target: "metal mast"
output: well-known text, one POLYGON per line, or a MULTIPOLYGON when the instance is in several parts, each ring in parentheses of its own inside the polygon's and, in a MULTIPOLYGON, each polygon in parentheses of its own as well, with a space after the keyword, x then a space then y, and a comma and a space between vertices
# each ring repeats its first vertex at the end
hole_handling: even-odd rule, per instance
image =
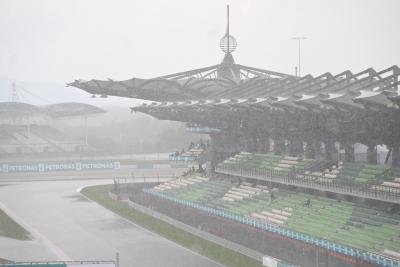
POLYGON ((229 54, 230 52, 230 42, 229 38, 230 40, 229 25, 229 5, 227 5, 227 29, 226 36, 228 37, 227 40, 227 48, 228 48, 227 50, 229 54))
POLYGON ((298 42, 298 76, 301 77, 301 40, 304 40, 308 38, 304 37, 293 37, 292 40, 297 40, 298 42))

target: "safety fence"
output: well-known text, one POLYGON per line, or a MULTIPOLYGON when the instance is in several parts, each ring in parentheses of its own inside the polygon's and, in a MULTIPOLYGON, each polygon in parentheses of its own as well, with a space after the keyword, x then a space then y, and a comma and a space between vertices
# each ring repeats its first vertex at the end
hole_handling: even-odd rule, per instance
POLYGON ((310 244, 348 256, 353 257, 385 267, 400 267, 400 262, 397 260, 378 254, 355 248, 334 243, 334 242, 298 232, 289 230, 278 226, 262 222, 254 218, 237 214, 234 213, 213 208, 194 202, 174 197, 161 192, 157 192, 151 189, 145 188, 144 187, 143 192, 168 200, 172 201, 178 204, 201 210, 202 211, 251 226, 263 230, 267 231, 310 244))

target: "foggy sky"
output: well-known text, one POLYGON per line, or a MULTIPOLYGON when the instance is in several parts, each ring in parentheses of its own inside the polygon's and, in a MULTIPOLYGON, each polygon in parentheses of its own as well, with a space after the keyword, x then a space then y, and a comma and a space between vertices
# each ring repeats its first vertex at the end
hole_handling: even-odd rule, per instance
POLYGON ((219 40, 224 34, 226 26, 226 3, 231 5, 231 33, 238 40, 238 47, 233 55, 237 63, 287 73, 294 73, 294 67, 297 63, 297 43, 290 38, 299 35, 309 37, 303 44, 302 55, 303 59, 302 72, 317 75, 329 71, 334 74, 349 69, 355 72, 371 67, 381 69, 400 63, 400 0, 335 0, 249 1, 231 1, 213 0, 191 1, 184 0, 172 1, 150 0, 142 1, 58 0, 41 0, 33 1, 0 0, 0 78, 27 81, 56 82, 62 84, 78 79, 102 79, 111 78, 119 80, 135 77, 148 78, 216 64, 221 61, 223 54, 219 48, 219 40))

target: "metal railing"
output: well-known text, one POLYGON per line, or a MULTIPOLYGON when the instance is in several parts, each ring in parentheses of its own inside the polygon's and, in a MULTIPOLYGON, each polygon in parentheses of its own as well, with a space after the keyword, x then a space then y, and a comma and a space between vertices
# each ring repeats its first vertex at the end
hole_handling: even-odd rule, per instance
POLYGON ((394 203, 400 203, 400 188, 392 187, 380 184, 376 181, 368 183, 359 183, 352 181, 349 179, 329 179, 322 177, 300 174, 292 170, 288 171, 269 170, 239 166, 227 166, 223 165, 217 167, 215 171, 218 173, 223 174, 248 178, 283 184, 287 185, 291 185, 336 193, 384 201, 394 203))

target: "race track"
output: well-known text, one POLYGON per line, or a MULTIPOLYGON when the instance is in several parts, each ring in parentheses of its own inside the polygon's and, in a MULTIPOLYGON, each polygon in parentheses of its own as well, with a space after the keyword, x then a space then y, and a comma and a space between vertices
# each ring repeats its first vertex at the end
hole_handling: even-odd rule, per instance
POLYGON ((172 266, 222 266, 217 263, 124 220, 101 206, 84 198, 78 193, 76 189, 89 185, 105 183, 110 183, 110 181, 84 181, 60 181, 26 182, 12 184, 0 187, 0 207, 7 212, 33 235, 33 241, 17 241, 6 238, 0 238, 0 258, 4 258, 17 261, 72 260, 113 260, 118 252, 120 256, 120 266, 172 266))

